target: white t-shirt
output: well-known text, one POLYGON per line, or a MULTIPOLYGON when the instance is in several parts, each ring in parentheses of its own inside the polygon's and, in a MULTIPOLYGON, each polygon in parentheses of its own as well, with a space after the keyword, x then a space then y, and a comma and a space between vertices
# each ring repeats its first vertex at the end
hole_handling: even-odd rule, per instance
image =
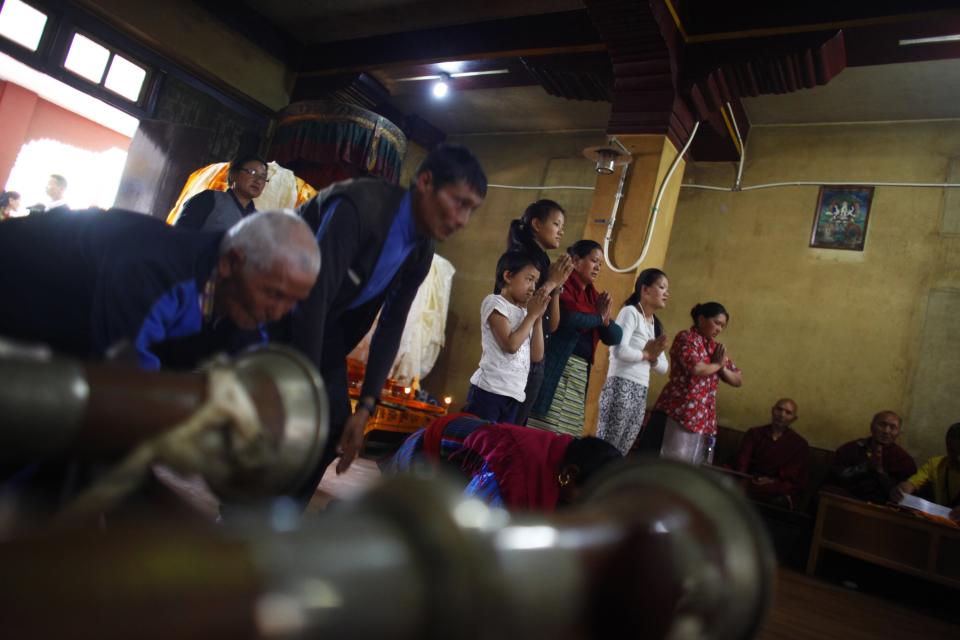
POLYGON ((485 297, 481 305, 481 337, 482 353, 479 367, 470 379, 470 383, 485 391, 499 395, 513 398, 520 402, 525 400, 525 390, 530 364, 530 343, 532 332, 526 338, 516 353, 510 354, 503 351, 500 347, 489 324, 489 317, 495 310, 507 318, 511 332, 515 331, 527 315, 526 310, 512 303, 500 295, 492 294, 485 297))
MULTIPOLYGON (((622 308, 617 317, 616 322, 621 328, 623 333, 621 342, 610 349, 608 377, 618 377, 633 381, 648 388, 651 363, 643 358, 643 349, 647 342, 655 338, 654 324, 647 322, 635 305, 629 305, 622 308)), ((669 368, 665 352, 660 354, 653 370, 660 374, 665 374, 669 368)))

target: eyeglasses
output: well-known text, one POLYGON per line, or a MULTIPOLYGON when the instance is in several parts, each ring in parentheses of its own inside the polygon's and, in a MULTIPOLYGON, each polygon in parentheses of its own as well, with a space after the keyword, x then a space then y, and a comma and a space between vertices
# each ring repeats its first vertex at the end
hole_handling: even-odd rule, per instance
POLYGON ((252 177, 255 180, 261 180, 265 183, 269 183, 268 173, 261 173, 253 169, 241 168, 237 170, 244 173, 245 173, 252 177))

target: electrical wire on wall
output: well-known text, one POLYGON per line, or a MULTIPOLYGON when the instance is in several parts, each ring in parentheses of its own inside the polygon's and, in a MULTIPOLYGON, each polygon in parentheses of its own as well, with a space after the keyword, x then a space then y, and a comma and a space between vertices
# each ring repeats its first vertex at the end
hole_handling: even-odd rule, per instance
POLYGON ((509 185, 497 184, 491 184, 486 185, 490 188, 495 188, 519 190, 584 190, 591 191, 595 190, 595 187, 587 186, 560 185, 540 186, 509 185))
MULTIPOLYGON (((667 187, 679 163, 689 148, 695 136, 700 125, 698 120, 694 125, 686 143, 673 160, 658 190, 645 231, 643 244, 640 256, 634 264, 626 268, 619 268, 614 265, 610 257, 609 249, 617 214, 619 210, 628 165, 624 165, 621 176, 603 244, 603 252, 605 261, 609 269, 617 273, 629 273, 635 271, 646 257, 651 244, 653 232, 659 212, 659 208, 667 187)), ((614 139, 619 144, 619 140, 614 139)))
MULTIPOLYGON (((640 257, 632 266, 625 268, 619 268, 614 265, 610 257, 610 245, 612 238, 613 230, 623 196, 623 189, 629 169, 630 161, 622 162, 620 176, 612 210, 608 221, 603 246, 603 253, 605 261, 609 269, 617 273, 627 273, 635 271, 645 258, 649 249, 661 202, 665 193, 666 188, 681 159, 689 148, 700 125, 699 121, 694 124, 687 142, 672 162, 661 184, 651 210, 651 214, 647 225, 640 257)), ((586 190, 594 190, 594 187, 571 186, 529 186, 489 184, 488 187, 497 188, 527 190, 565 189, 586 190)), ((632 154, 615 136, 610 139, 622 149, 627 157, 632 158, 632 154)))
POLYGON ((746 186, 742 186, 742 176, 746 152, 746 148, 741 138, 735 115, 729 102, 727 102, 726 107, 730 116, 741 149, 736 178, 733 187, 684 183, 680 187, 696 189, 726 192, 734 192, 796 186, 847 186, 851 185, 881 187, 928 188, 955 188, 960 187, 960 183, 932 183, 928 182, 878 181, 849 180, 843 181, 789 181, 766 183, 746 186))
MULTIPOLYGON (((681 188, 686 188, 725 192, 736 192, 796 186, 842 186, 857 185, 879 187, 927 188, 960 188, 960 183, 909 182, 899 181, 867 181, 857 180, 835 181, 785 181, 743 186, 742 181, 746 152, 746 146, 741 136, 736 117, 729 102, 725 104, 730 117, 740 150, 736 176, 733 186, 729 187, 686 183, 681 183, 681 188)), ((688 140, 672 162, 658 189, 647 224, 640 256, 630 267, 620 268, 613 264, 610 253, 613 231, 623 195, 623 189, 630 166, 629 160, 622 164, 620 177, 603 244, 603 254, 607 267, 612 271, 618 273, 628 273, 636 271, 647 256, 660 207, 666 189, 679 163, 689 148, 701 123, 697 121, 692 128, 688 140)), ((495 184, 488 184, 493 188, 528 190, 595 190, 595 187, 577 186, 519 186, 495 184)), ((632 159, 632 155, 616 137, 611 137, 611 141, 617 144, 632 159)))

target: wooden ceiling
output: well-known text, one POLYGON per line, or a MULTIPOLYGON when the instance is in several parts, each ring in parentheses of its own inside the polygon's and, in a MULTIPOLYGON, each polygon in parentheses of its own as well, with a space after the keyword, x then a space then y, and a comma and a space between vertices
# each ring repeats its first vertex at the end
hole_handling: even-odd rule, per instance
MULTIPOLYGON (((414 115, 422 130, 429 83, 403 79, 435 75, 457 63, 462 70, 497 72, 452 79, 457 93, 507 91, 517 87, 540 87, 552 98, 612 104, 605 126, 612 132, 662 132, 682 142, 695 119, 704 122, 692 152, 697 160, 736 158, 737 148, 723 104, 731 103, 744 136, 750 122, 740 100, 755 96, 788 93, 827 84, 847 67, 960 58, 960 42, 918 46, 900 45, 902 39, 960 33, 960 8, 955 0, 928 0, 853 2, 810 0, 795 3, 700 0, 524 0, 486 0, 482 4, 431 0, 353 0, 349 1, 240 0, 229 13, 217 10, 218 17, 263 46, 297 72, 294 100, 338 96, 375 109, 399 123, 414 115)), ((197 0, 211 8, 219 2, 197 0)))

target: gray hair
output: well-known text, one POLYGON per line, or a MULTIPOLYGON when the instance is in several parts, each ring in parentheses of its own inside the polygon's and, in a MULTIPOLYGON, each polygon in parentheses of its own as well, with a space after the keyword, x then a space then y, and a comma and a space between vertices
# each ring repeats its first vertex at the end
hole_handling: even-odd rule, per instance
POLYGON ((294 212, 288 209, 274 211, 258 212, 245 217, 227 231, 220 245, 220 256, 233 248, 241 249, 245 255, 247 267, 265 272, 278 262, 295 271, 315 276, 319 273, 321 258, 318 245, 308 225, 294 212))

